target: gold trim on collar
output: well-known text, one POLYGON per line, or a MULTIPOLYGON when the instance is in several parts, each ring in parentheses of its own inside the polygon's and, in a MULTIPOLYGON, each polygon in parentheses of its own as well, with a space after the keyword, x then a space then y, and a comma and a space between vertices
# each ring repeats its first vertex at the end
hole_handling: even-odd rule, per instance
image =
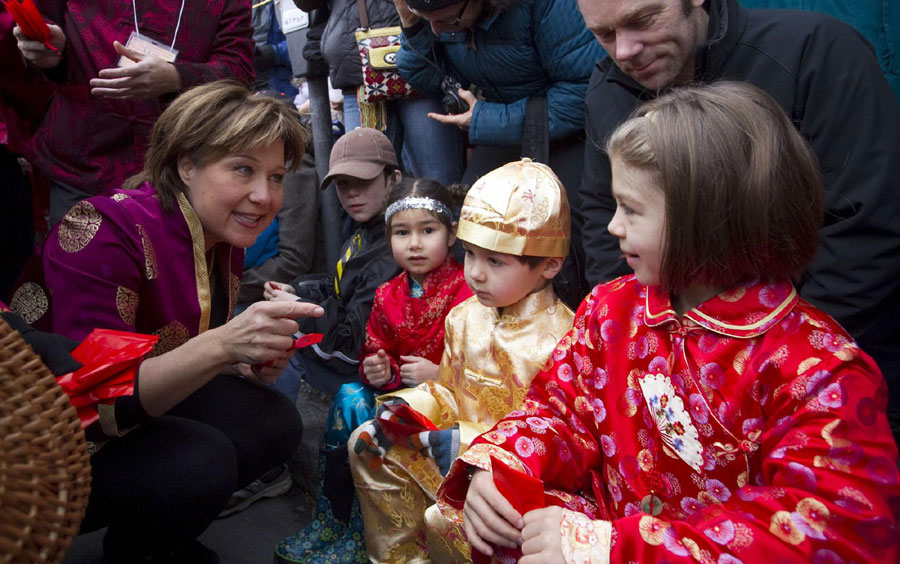
POLYGON ((208 270, 206 261, 205 242, 202 226, 198 217, 184 194, 180 192, 176 194, 179 207, 185 219, 191 235, 193 251, 195 276, 198 301, 200 309, 200 318, 198 328, 198 334, 205 332, 209 328, 211 309, 211 295, 208 270))
MULTIPOLYGON (((653 327, 658 325, 667 320, 661 320, 652 325, 649 321, 654 321, 665 316, 672 315, 678 320, 678 316, 674 309, 670 307, 662 310, 657 314, 651 312, 649 299, 650 297, 651 288, 647 285, 645 293, 645 301, 644 314, 648 321, 647 325, 653 327)), ((671 299, 670 304, 671 306, 671 299)))
POLYGON ((753 323, 745 325, 731 325, 706 315, 696 308, 685 314, 687 316, 695 314, 704 320, 723 328, 746 331, 756 329, 768 323, 773 319, 779 316, 783 311, 793 300, 796 296, 796 290, 791 284, 791 292, 776 308, 763 318, 753 323))

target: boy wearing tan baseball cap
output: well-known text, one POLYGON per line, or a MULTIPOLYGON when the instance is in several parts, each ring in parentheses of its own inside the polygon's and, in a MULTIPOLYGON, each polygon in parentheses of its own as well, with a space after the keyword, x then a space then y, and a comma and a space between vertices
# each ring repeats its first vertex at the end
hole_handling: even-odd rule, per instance
POLYGON ((400 272, 385 238, 383 215, 385 202, 392 185, 401 179, 397 157, 389 140, 381 131, 369 128, 357 128, 341 137, 335 144, 331 152, 329 172, 320 186, 324 190, 333 181, 342 206, 355 223, 353 231, 343 244, 337 262, 330 266, 328 275, 314 274, 303 275, 289 283, 268 281, 263 295, 270 300, 299 300, 317 303, 326 311, 323 317, 299 320, 302 333, 323 333, 323 340, 316 345, 299 350, 274 386, 296 401, 301 377, 314 387, 332 395, 345 383, 358 380, 359 352, 365 338, 365 325, 372 307, 376 288, 400 272))

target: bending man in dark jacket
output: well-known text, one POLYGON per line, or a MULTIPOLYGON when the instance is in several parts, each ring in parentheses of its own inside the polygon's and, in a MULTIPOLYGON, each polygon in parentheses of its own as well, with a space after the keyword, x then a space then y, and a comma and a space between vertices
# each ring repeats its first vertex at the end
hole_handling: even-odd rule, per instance
POLYGON ((628 272, 616 240, 606 229, 616 206, 610 191, 610 163, 602 148, 608 135, 637 105, 668 88, 693 81, 744 80, 764 89, 777 101, 811 145, 818 158, 825 181, 826 209, 819 251, 799 286, 802 296, 836 318, 878 362, 890 387, 894 426, 900 403, 900 184, 900 110, 868 42, 852 28, 826 15, 796 11, 746 10, 733 0, 578 0, 587 25, 610 56, 595 67, 586 98, 588 143, 581 191, 588 283, 595 284, 628 272))

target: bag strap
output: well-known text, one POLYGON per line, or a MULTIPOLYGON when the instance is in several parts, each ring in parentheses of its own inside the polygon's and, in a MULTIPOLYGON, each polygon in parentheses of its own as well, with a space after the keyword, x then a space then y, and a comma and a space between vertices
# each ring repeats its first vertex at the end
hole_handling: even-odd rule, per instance
POLYGON ((360 25, 361 28, 368 29, 369 27, 369 21, 365 4, 365 0, 356 0, 358 10, 360 25))
POLYGON ((549 122, 546 96, 532 96, 527 100, 526 104, 523 128, 523 135, 521 156, 530 158, 536 162, 549 165, 549 122))

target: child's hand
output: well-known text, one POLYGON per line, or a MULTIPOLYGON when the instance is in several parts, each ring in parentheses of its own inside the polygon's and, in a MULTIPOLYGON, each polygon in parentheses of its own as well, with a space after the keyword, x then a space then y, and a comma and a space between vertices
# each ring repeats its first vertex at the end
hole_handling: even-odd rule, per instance
POLYGON ((296 294, 292 292, 277 289, 273 291, 272 296, 268 301, 289 301, 291 302, 299 300, 296 294))
POLYGON ((401 379, 404 385, 411 387, 417 386, 423 382, 430 380, 437 380, 439 372, 439 366, 425 358, 411 355, 403 355, 399 357, 401 362, 400 373, 401 379))
POLYGON ((362 428, 353 447, 354 452, 365 460, 368 460, 369 465, 373 470, 377 470, 383 463, 383 457, 391 445, 391 443, 378 423, 376 419, 363 424, 362 428))
POLYGON ((376 354, 366 357, 363 361, 363 372, 370 386, 375 388, 379 388, 389 382, 391 378, 391 366, 387 355, 383 349, 379 349, 376 354))
POLYGON ((562 507, 552 506, 530 511, 523 518, 524 526, 522 533, 523 542, 521 546, 523 557, 519 560, 519 564, 566 564, 563 555, 560 528, 563 513, 562 507))
POLYGON ((264 282, 264 292, 263 297, 267 300, 274 300, 276 291, 281 291, 285 293, 296 294, 294 288, 289 284, 270 281, 264 282))
MULTIPOLYGON (((475 471, 469 486, 463 511, 464 525, 466 536, 474 548, 486 555, 492 555, 493 551, 490 544, 512 548, 518 547, 522 540, 521 530, 524 525, 522 518, 505 497, 497 490, 491 473, 480 469, 475 471)), ((557 526, 556 534, 559 535, 557 526)))

